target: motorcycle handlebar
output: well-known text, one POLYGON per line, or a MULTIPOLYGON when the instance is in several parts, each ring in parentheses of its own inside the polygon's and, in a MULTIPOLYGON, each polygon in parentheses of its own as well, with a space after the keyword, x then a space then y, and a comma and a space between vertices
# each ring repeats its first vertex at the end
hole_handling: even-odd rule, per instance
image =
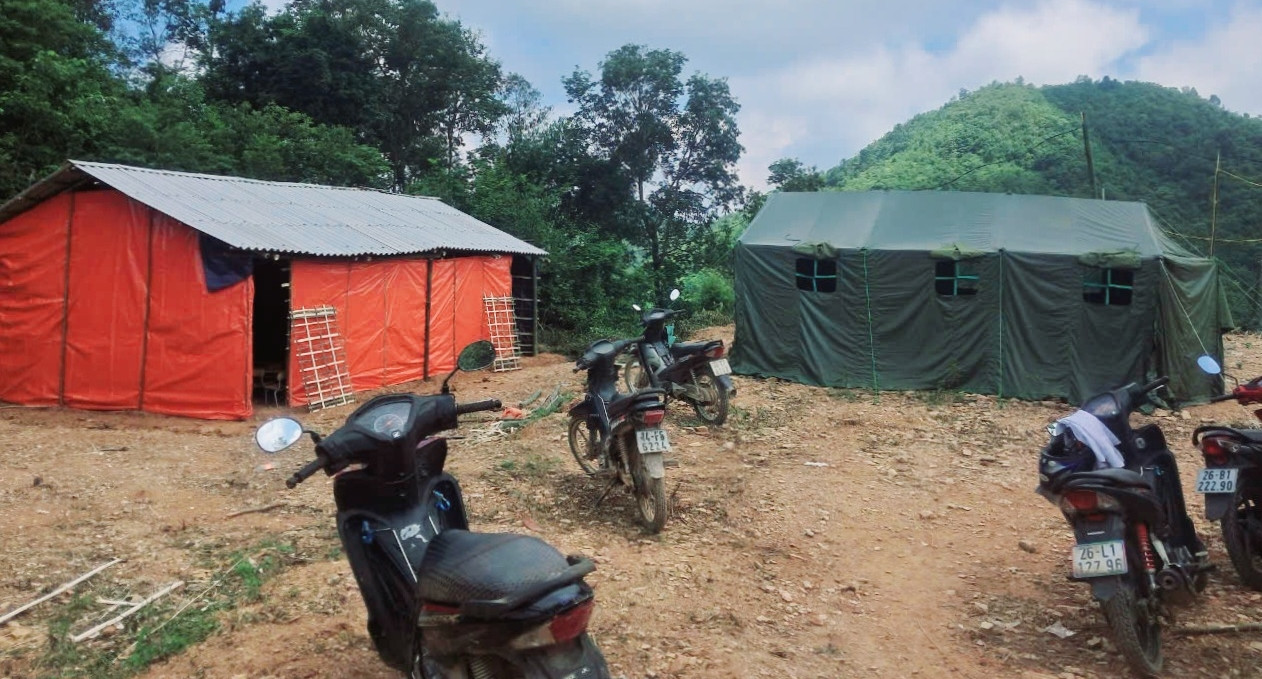
POLYGON ((285 482, 288 489, 292 489, 325 466, 327 460, 324 456, 320 456, 308 463, 295 473, 285 482))
POLYGON ((1169 383, 1170 379, 1166 376, 1162 376, 1151 382, 1140 387, 1138 391, 1142 394, 1146 394, 1169 383))
POLYGON ((1220 402, 1230 400, 1234 400, 1238 397, 1233 393, 1230 393, 1217 396, 1212 396, 1209 400, 1210 403, 1220 402))
POLYGON ((498 399, 485 399, 487 400, 477 401, 456 405, 456 414, 461 415, 474 412, 498 410, 502 408, 502 402, 498 399))

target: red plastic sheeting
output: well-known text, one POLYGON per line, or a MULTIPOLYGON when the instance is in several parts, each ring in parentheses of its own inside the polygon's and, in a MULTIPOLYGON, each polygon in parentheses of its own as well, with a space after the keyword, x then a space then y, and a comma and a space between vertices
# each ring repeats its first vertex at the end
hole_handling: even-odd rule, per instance
MULTIPOLYGON (((291 308, 328 305, 337 308, 339 325, 345 340, 351 381, 357 391, 369 390, 423 378, 424 368, 426 286, 428 261, 412 258, 355 263, 294 260, 291 269, 291 308)), ((435 376, 454 369, 457 347, 488 336, 482 296, 509 296, 511 290, 510 257, 470 257, 433 261, 429 366, 429 375, 435 376)), ((295 355, 291 352, 289 375, 289 400, 293 407, 307 403, 295 355)))
POLYGON ((61 194, 0 225, 0 400, 31 405, 53 405, 58 403, 64 311, 67 228, 71 202, 69 194, 61 194))
POLYGON ((57 195, 0 226, 0 399, 25 404, 63 404, 86 409, 147 411, 212 419, 239 419, 251 415, 251 280, 213 294, 205 292, 196 232, 110 190, 91 190, 57 195))
POLYGON ((435 260, 433 267, 430 321, 429 372, 431 376, 438 375, 449 372, 456 367, 455 328, 454 321, 458 313, 455 297, 457 260, 435 260))
POLYGON ((139 409, 145 332, 145 316, 149 263, 148 240, 148 210, 115 190, 77 192, 71 225, 68 308, 66 326, 63 400, 66 405, 77 408, 104 410, 139 409))
POLYGON ((145 411, 210 419, 243 419, 252 415, 252 313, 254 290, 252 277, 213 294, 206 290, 197 233, 172 219, 155 214, 151 253, 154 264, 151 281, 143 405, 145 411))
POLYGON ((393 293, 389 295, 386 309, 385 342, 386 367, 383 384, 392 385, 408 381, 422 379, 424 367, 424 334, 427 275, 427 260, 390 260, 391 264, 395 265, 395 273, 390 286, 393 293))
POLYGON ((387 297, 391 296, 390 284, 393 280, 396 267, 390 261, 353 263, 350 268, 348 300, 348 309, 339 311, 340 326, 344 334, 356 340, 346 345, 353 390, 363 391, 381 388, 384 384, 384 376, 386 371, 385 324, 387 313, 387 297))

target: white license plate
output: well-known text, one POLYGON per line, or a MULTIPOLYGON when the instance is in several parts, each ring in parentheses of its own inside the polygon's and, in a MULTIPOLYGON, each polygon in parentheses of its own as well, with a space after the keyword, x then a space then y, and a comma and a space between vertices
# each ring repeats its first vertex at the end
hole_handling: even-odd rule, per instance
POLYGON ((636 431, 637 441, 637 448, 640 453, 660 453, 670 451, 669 439, 666 431, 659 428, 653 428, 651 429, 639 429, 636 431))
POLYGON ((713 375, 718 376, 731 374, 731 369, 728 360, 725 358, 719 358, 711 361, 709 365, 713 375))
POLYGON ((1073 549, 1072 566, 1074 578, 1088 578, 1124 574, 1128 572, 1123 540, 1108 541, 1075 545, 1073 549))
POLYGON ((1195 492, 1208 494, 1229 493, 1235 493, 1239 469, 1235 468, 1207 468, 1199 470, 1196 480, 1195 492))

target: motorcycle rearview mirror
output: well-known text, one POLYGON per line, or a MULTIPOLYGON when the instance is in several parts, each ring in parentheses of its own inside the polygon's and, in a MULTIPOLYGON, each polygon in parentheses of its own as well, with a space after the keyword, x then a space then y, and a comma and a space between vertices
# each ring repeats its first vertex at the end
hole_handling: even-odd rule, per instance
POLYGON ((493 344, 488 340, 481 340, 465 346, 457 357, 457 368, 461 371, 470 372, 482 370, 489 367, 494 363, 495 351, 493 344))
POLYGON ((637 304, 632 303, 632 309, 638 312, 642 311, 642 308, 637 304))
POLYGON ((1196 359, 1197 366, 1204 372, 1209 375, 1218 375, 1222 374, 1222 368, 1218 361, 1211 356, 1207 354, 1201 356, 1196 359))
POLYGON ((495 356, 494 345, 488 340, 479 340, 464 347, 457 356, 456 367, 447 375, 442 384, 441 393, 446 394, 450 392, 448 383, 457 371, 471 372, 481 370, 491 366, 494 362, 495 356))
POLYGON ((676 288, 671 290, 669 294, 669 298, 672 302, 677 300, 681 295, 680 291, 676 288))
POLYGON ((255 440, 259 448, 268 453, 277 453, 291 446, 301 438, 304 430, 300 422, 295 419, 287 417, 282 417, 265 421, 256 431, 255 440))

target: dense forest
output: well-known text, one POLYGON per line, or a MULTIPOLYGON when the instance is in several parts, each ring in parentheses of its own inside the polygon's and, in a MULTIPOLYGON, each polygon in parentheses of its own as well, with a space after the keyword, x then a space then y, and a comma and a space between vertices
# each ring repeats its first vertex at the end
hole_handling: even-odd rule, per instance
POLYGON ((1213 255, 1225 263, 1229 275, 1226 287, 1238 324, 1259 326, 1258 264, 1262 247, 1262 120, 1225 111, 1216 97, 1202 98, 1195 90, 1169 88, 1149 83, 1081 78, 1071 84, 1035 87, 1023 83, 993 84, 971 92, 963 91, 940 109, 917 116, 900 125, 850 159, 824 172, 787 158, 772 166, 770 182, 786 190, 856 190, 885 189, 1007 192, 1144 201, 1175 240, 1191 251, 1208 255, 1213 234, 1213 255), (1087 160, 1084 130, 1091 149, 1091 165, 1087 160))
POLYGON ((571 116, 553 116, 534 87, 490 56, 474 32, 427 0, 293 0, 277 13, 258 3, 228 12, 222 0, 0 0, 0 200, 6 200, 71 158, 267 179, 358 186, 434 196, 555 254, 542 264, 541 315, 545 344, 569 350, 588 336, 613 334, 635 326, 631 302, 663 297, 670 287, 682 285, 699 311, 731 309, 728 254, 742 223, 733 219, 744 194, 734 170, 742 152, 735 116, 739 108, 724 79, 688 72, 684 54, 632 45, 612 49, 591 73, 582 69, 557 76, 577 109, 571 116))
MULTIPOLYGON (((293 0, 277 12, 256 4, 228 12, 222 0, 0 0, 0 201, 9 198, 71 158, 268 179, 359 186, 434 196, 553 253, 542 266, 544 345, 569 351, 591 336, 633 332, 631 306, 683 286, 697 324, 720 320, 732 307, 730 248, 763 199, 738 183, 734 168, 743 151, 736 122, 739 106, 723 78, 689 71, 683 53, 634 45, 614 46, 601 62, 558 76, 575 111, 556 116, 535 88, 490 55, 476 33, 428 0, 293 0)), ((1146 201, 1171 232, 1191 249, 1208 253, 1213 214, 1214 250, 1233 270, 1233 302, 1241 319, 1256 322, 1254 281, 1262 252, 1249 227, 1262 221, 1262 160, 1262 121, 1224 111, 1216 98, 1150 84, 1081 78, 1073 84, 1037 88, 1020 83, 996 84, 960 94, 938 110, 916 116, 834 168, 820 171, 788 158, 770 166, 768 181, 775 190, 860 190, 881 188, 1018 192, 1146 201), (1084 128, 1093 152, 1094 178, 1084 158, 1084 128)))

